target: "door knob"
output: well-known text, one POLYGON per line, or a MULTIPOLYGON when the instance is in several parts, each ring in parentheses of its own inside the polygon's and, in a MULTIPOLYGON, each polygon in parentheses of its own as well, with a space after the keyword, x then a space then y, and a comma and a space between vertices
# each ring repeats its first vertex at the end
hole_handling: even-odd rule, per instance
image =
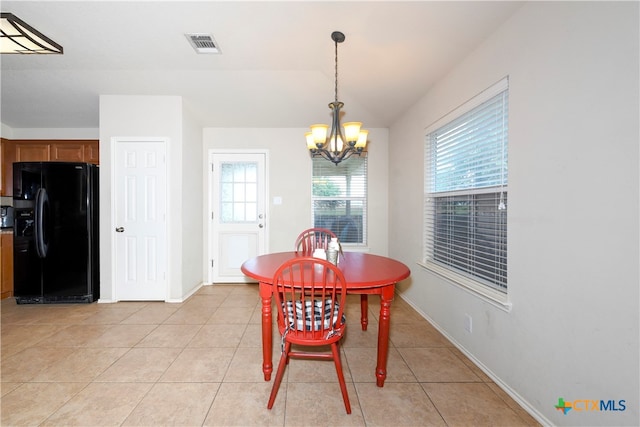
POLYGON ((124 227, 117 227, 115 230, 115 231, 120 233, 124 232, 124 227))
POLYGON ((260 227, 258 228, 262 228, 265 226, 262 224, 257 225, 260 227))

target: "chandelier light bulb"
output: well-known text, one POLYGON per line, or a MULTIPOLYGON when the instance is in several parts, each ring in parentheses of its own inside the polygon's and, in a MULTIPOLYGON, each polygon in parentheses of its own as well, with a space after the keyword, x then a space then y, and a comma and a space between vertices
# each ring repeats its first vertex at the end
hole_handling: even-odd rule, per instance
POLYGON ((337 137, 335 136, 332 137, 330 143, 330 147, 329 151, 333 152, 334 153, 339 153, 343 150, 344 146, 342 139, 339 135, 337 137), (337 145, 336 142, 336 138, 337 140, 337 145))
POLYGON ((329 126, 325 124, 315 124, 311 126, 311 131, 314 140, 316 144, 325 144, 327 139, 327 135, 329 126))
POLYGON ((307 132, 306 131, 305 136, 307 143, 307 148, 310 150, 314 150, 317 148, 313 137, 313 133, 311 132, 307 132))
POLYGON ((348 143, 354 142, 358 140, 359 135, 362 124, 361 122, 348 122, 344 124, 344 132, 345 138, 348 143))
POLYGON ((356 149, 361 150, 365 148, 366 146, 369 131, 367 130, 360 130, 355 146, 356 149))

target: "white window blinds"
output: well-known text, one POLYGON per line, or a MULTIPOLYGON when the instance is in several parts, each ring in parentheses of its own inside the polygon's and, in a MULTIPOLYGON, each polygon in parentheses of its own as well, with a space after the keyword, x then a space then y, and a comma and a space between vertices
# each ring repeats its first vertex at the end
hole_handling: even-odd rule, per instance
POLYGON ((332 230, 337 236, 341 243, 361 245, 366 244, 367 206, 367 156, 353 156, 336 165, 322 158, 313 158, 312 195, 312 211, 314 227, 326 228, 332 230))
POLYGON ((507 176, 507 106, 507 92, 505 91, 482 104, 478 107, 439 129, 429 135, 431 142, 432 151, 431 155, 433 164, 431 192, 441 192, 481 188, 505 185, 507 176))
POLYGON ((466 279, 471 279, 501 292, 507 291, 507 174, 508 110, 508 88, 506 79, 478 96, 428 130, 425 147, 425 263, 435 263, 466 279))

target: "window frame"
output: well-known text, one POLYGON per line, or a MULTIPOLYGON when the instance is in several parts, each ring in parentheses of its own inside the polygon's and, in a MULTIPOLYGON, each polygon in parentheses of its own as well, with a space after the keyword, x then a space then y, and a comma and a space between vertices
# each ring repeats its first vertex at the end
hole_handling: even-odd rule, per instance
MULTIPOLYGON (((436 191, 432 171, 434 161, 432 157, 431 146, 431 137, 439 130, 467 114, 477 112, 477 108, 486 102, 499 95, 506 92, 506 112, 508 118, 508 103, 509 89, 508 76, 501 80, 461 105, 425 129, 424 173, 423 230, 423 256, 420 265, 457 286, 476 295, 501 308, 509 311, 511 306, 507 284, 507 265, 506 240, 508 227, 506 215, 506 204, 499 207, 504 209, 504 224, 499 224, 504 230, 504 291, 494 284, 489 283, 481 277, 476 277, 468 271, 463 271, 433 259, 432 255, 437 252, 435 239, 436 227, 435 199, 442 200, 449 198, 452 204, 461 196, 467 197, 471 201, 483 196, 489 195, 498 198, 500 203, 505 202, 508 191, 508 182, 506 172, 499 179, 498 186, 495 182, 489 185, 476 187, 452 188, 436 191)), ((505 154, 508 144, 508 119, 505 128, 505 138, 501 143, 505 154)), ((509 159, 505 155, 500 166, 506 171, 509 159)), ((474 215, 470 214, 464 218, 469 218, 469 222, 474 221, 474 215)), ((496 254, 492 260, 502 260, 496 254)), ((495 217, 499 216, 500 211, 496 210, 495 217)), ((498 208, 498 199, 495 206, 498 208)))

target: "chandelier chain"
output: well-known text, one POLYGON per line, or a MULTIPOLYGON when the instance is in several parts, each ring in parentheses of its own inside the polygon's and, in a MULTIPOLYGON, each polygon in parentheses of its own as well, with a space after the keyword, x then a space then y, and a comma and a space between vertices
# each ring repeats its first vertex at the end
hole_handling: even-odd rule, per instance
POLYGON ((336 39, 335 44, 335 101, 337 104, 338 100, 338 42, 336 39))

